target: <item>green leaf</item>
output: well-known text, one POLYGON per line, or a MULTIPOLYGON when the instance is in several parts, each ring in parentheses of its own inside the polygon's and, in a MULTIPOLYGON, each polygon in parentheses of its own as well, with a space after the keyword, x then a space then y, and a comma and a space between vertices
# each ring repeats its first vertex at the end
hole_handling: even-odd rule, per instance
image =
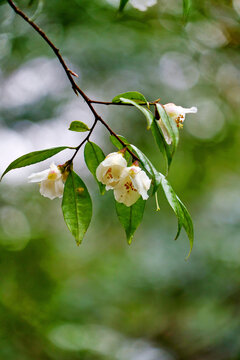
POLYGON ((62 203, 62 208, 64 219, 70 231, 75 238, 78 246, 81 243, 90 223, 92 215, 92 202, 87 188, 79 176, 75 172, 71 170, 69 174, 64 187, 64 191, 62 203))
POLYGON ((84 156, 86 164, 90 172, 91 172, 98 184, 100 192, 103 195, 105 192, 105 185, 98 181, 96 175, 96 170, 99 165, 105 158, 105 156, 103 152, 99 146, 92 142, 88 141, 85 146, 84 151, 84 156))
POLYGON ((192 251, 194 239, 194 229, 192 219, 190 214, 185 206, 182 202, 177 195, 177 198, 181 207, 183 215, 184 215, 183 222, 183 226, 188 236, 190 244, 190 248, 188 256, 187 255, 186 260, 190 255, 192 251))
POLYGON ((18 158, 11 163, 4 172, 0 179, 2 179, 5 174, 14 169, 23 167, 31 165, 45 160, 66 149, 71 149, 73 148, 69 147, 63 146, 65 147, 60 147, 52 148, 44 150, 37 151, 26 154, 18 158))
MULTIPOLYGON (((177 196, 172 187, 168 181, 165 177, 165 176, 161 174, 161 184, 166 197, 168 201, 168 202, 174 211, 177 216, 179 223, 180 229, 181 229, 183 222, 183 217, 181 209, 177 196)), ((180 231, 179 231, 176 237, 176 239, 179 235, 180 231)))
POLYGON ((162 122, 166 129, 169 135, 172 140, 172 157, 175 152, 179 141, 179 130, 178 130, 176 122, 170 117, 168 115, 162 105, 158 104, 156 104, 157 109, 162 122))
POLYGON ((191 0, 183 0, 183 13, 184 21, 186 22, 188 18, 191 8, 192 2, 191 0))
MULTIPOLYGON (((110 140, 115 147, 117 147, 117 149, 121 150, 124 146, 122 144, 114 135, 110 135, 110 140)), ((131 161, 131 155, 126 151, 124 155, 125 158, 128 163, 132 162, 131 161)), ((117 136, 123 141, 125 145, 129 145, 129 143, 123 136, 119 135, 117 136)), ((131 151, 131 146, 129 146, 128 147, 131 151)))
POLYGON ((136 203, 129 207, 128 207, 123 204, 116 201, 115 200, 116 208, 117 215, 118 217, 120 222, 124 228, 126 233, 128 244, 131 244, 134 233, 140 224, 142 220, 146 201, 145 201, 140 197, 137 201, 136 203))
POLYGON ((147 120, 148 128, 150 128, 152 123, 154 119, 154 116, 151 111, 144 107, 139 105, 138 103, 132 100, 121 97, 120 99, 122 103, 129 104, 130 104, 134 106, 140 110, 146 118, 147 120))
POLYGON ((70 125, 69 129, 67 129, 73 131, 78 132, 85 132, 90 130, 88 126, 84 123, 80 121, 73 121, 70 125))
POLYGON ((167 167, 167 173, 168 171, 172 160, 172 156, 169 145, 166 142, 160 128, 159 127, 157 122, 154 118, 154 120, 152 123, 150 128, 153 136, 157 145, 164 157, 166 161, 167 167))
POLYGON ((114 103, 120 103, 122 102, 121 98, 132 100, 136 102, 137 103, 146 104, 148 103, 145 97, 141 93, 134 91, 129 91, 131 92, 126 92, 118 95, 113 98, 112 101, 114 103))
POLYGON ((135 146, 136 145, 131 144, 131 147, 138 157, 141 162, 141 163, 144 168, 149 174, 152 178, 153 182, 153 195, 157 190, 158 188, 161 183, 161 176, 154 166, 142 151, 135 146))
POLYGON ((181 229, 183 226, 188 236, 190 244, 190 250, 187 259, 190 255, 193 247, 194 235, 193 225, 191 217, 188 211, 185 206, 176 194, 172 187, 164 175, 160 174, 161 178, 162 178, 161 183, 164 192, 168 202, 172 208, 176 215, 178 220, 178 229, 177 234, 175 239, 177 239, 180 234, 181 229))
POLYGON ((125 7, 129 0, 120 0, 119 11, 123 11, 124 7, 125 7))
POLYGON ((154 138, 157 144, 157 145, 164 156, 166 160, 167 166, 167 173, 168 173, 172 160, 174 154, 176 150, 179 140, 179 132, 176 124, 174 120, 170 118, 162 105, 158 104, 156 104, 157 110, 160 117, 161 121, 167 132, 172 141, 172 144, 168 144, 165 139, 164 134, 162 130, 158 120, 156 119, 152 122, 151 126, 151 130, 154 138))
MULTIPOLYGON (((115 146, 120 150, 124 147, 120 141, 113 135, 110 135, 110 140, 114 146, 115 146)), ((126 138, 120 135, 116 135, 124 142, 125 145, 130 145, 130 144, 126 138)))

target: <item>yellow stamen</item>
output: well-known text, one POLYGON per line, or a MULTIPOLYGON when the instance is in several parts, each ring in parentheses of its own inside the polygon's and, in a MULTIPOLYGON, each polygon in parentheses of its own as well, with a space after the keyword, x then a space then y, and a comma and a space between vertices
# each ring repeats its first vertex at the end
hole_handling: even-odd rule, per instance
POLYGON ((48 175, 48 180, 56 180, 57 179, 57 175, 56 172, 52 171, 50 171, 48 175))

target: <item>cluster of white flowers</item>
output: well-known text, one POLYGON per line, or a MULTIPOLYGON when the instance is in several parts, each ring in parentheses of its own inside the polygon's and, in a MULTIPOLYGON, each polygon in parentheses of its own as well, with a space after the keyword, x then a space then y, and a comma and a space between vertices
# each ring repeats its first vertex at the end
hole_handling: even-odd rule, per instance
MULTIPOLYGON (((101 182, 106 185, 106 190, 113 189, 115 198, 118 202, 123 203, 127 206, 131 206, 137 201, 140 196, 145 200, 149 197, 147 193, 151 185, 151 181, 143 170, 139 166, 133 165, 127 168, 127 163, 123 156, 123 152, 115 152, 108 155, 105 160, 100 163, 96 171, 97 179, 101 182)), ((34 173, 28 177, 29 182, 36 182, 40 184, 40 191, 41 195, 50 199, 59 198, 63 197, 64 183, 63 175, 59 167, 52 163, 50 168, 38 173, 34 173)))
POLYGON ((128 207, 132 205, 138 200, 141 195, 145 201, 148 197, 147 191, 150 189, 151 181, 143 170, 139 166, 133 165, 127 168, 127 162, 123 156, 123 152, 113 152, 108 155, 105 160, 101 162, 96 171, 97 180, 106 185, 106 190, 112 189, 114 192, 114 196, 117 201, 124 204, 128 207))

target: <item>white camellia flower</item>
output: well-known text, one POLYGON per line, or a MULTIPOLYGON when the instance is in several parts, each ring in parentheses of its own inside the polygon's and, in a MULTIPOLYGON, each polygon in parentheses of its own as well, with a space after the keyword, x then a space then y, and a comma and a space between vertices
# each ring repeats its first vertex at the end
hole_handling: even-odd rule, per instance
POLYGON ((127 161, 123 158, 123 153, 119 152, 113 152, 108 155, 105 159, 105 160, 100 163, 96 170, 96 176, 98 180, 102 183, 106 185, 106 190, 113 189, 118 183, 121 177, 123 171, 126 167, 127 165, 127 161))
MULTIPOLYGON (((178 106, 172 103, 169 103, 164 105, 163 106, 168 115, 169 116, 174 120, 179 128, 182 128, 185 117, 187 113, 196 113, 197 111, 197 107, 185 108, 178 106)), ((158 122, 162 131, 167 144, 171 145, 172 140, 166 128, 161 119, 160 118, 158 122)))
POLYGON ((148 7, 150 7, 156 4, 157 2, 157 0, 130 0, 130 4, 134 7, 141 11, 146 11, 148 7))
POLYGON ((138 166, 132 165, 131 167, 127 167, 123 172, 119 183, 115 186, 114 191, 115 200, 128 206, 128 207, 132 205, 138 200, 141 195, 144 200, 148 200, 148 196, 147 191, 150 189, 151 181, 143 170, 138 166))
POLYGON ((31 182, 36 182, 40 183, 40 192, 43 196, 51 199, 51 200, 57 197, 61 198, 63 195, 64 185, 62 177, 62 174, 58 167, 53 163, 50 166, 50 168, 43 171, 42 172, 34 173, 28 177, 30 183, 31 182))

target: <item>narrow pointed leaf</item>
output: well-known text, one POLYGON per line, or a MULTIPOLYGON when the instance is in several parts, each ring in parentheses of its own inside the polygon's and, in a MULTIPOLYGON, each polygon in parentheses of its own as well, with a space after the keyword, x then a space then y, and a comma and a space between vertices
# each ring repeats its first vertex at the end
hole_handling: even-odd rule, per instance
POLYGON ((91 220, 92 214, 92 202, 87 188, 84 183, 81 179, 75 172, 71 170, 69 174, 64 187, 64 191, 62 203, 62 208, 64 219, 70 231, 75 238, 77 244, 80 244, 89 226, 91 220))
POLYGON ((167 131, 169 135, 172 140, 172 157, 175 152, 179 141, 179 130, 178 130, 176 122, 170 117, 169 117, 167 113, 161 104, 156 104, 157 109, 162 122, 167 130, 167 131))
MULTIPOLYGON (((124 147, 120 141, 113 135, 110 135, 110 140, 114 146, 115 146, 119 149, 122 149, 124 147)), ((130 145, 130 144, 126 138, 120 135, 116 135, 124 142, 125 145, 130 145)))
POLYGON ((179 202, 177 196, 172 187, 166 178, 162 174, 161 183, 162 187, 168 202, 174 211, 177 216, 180 228, 182 227, 183 221, 183 215, 181 209, 181 205, 180 207, 179 202))
POLYGON ((172 157, 169 145, 167 144, 161 131, 156 121, 155 118, 151 125, 151 131, 157 145, 160 151, 163 155, 165 159, 166 163, 167 171, 167 173, 171 165, 172 157))
POLYGON ((178 220, 178 229, 177 234, 175 239, 177 239, 183 226, 188 236, 190 245, 190 250, 187 259, 190 255, 192 250, 194 238, 194 233, 192 220, 190 215, 188 211, 185 206, 176 194, 172 187, 164 175, 160 174, 160 175, 162 179, 161 184, 166 197, 168 202, 172 208, 176 215, 178 220))
POLYGON ((120 103, 122 102, 121 98, 132 100, 139 104, 146 104, 148 103, 146 98, 145 97, 145 96, 138 92, 134 91, 130 91, 118 95, 113 98, 112 101, 114 103, 120 103))
POLYGON ((105 185, 98 181, 96 175, 96 170, 99 165, 105 158, 105 156, 103 152, 99 146, 94 143, 90 141, 86 143, 84 150, 84 156, 86 164, 90 172, 91 172, 98 184, 100 192, 103 195, 105 192, 105 185))
POLYGON ((124 227, 128 243, 129 244, 131 244, 133 237, 134 234, 137 228, 140 224, 142 220, 146 201, 145 201, 141 198, 139 198, 136 203, 129 207, 128 207, 123 204, 116 201, 115 202, 117 215, 122 226, 124 227))
POLYGON ((125 7, 129 0, 120 0, 119 11, 123 11, 124 7, 125 7))
POLYGON ((140 160, 142 165, 152 178, 153 182, 153 195, 157 190, 158 188, 161 183, 161 177, 160 173, 159 173, 151 162, 142 151, 135 146, 136 145, 131 144, 131 147, 132 149, 136 154, 140 160))
POLYGON ((185 22, 186 22, 189 16, 189 14, 191 9, 192 1, 190 0, 183 0, 183 17, 185 22))
POLYGON ((174 154, 176 150, 179 140, 179 132, 176 124, 174 120, 169 117, 167 113, 161 104, 156 104, 157 110, 161 120, 162 126, 164 126, 165 130, 168 134, 168 136, 171 140, 171 144, 168 144, 165 138, 164 133, 158 120, 155 119, 152 123, 151 128, 152 133, 155 140, 167 163, 167 173, 168 173, 172 160, 174 154))
POLYGON ((120 99, 122 103, 129 104, 133 105, 134 106, 141 111, 146 118, 148 126, 148 128, 150 128, 152 123, 154 119, 154 116, 150 110, 140 105, 136 102, 132 100, 121 97, 120 99))
POLYGON ((4 172, 1 177, 2 180, 3 176, 11 170, 28 166, 45 160, 49 158, 66 149, 70 149, 70 147, 63 146, 65 147, 60 147, 52 148, 44 150, 37 151, 26 154, 18 158, 11 163, 4 172))
POLYGON ((187 255, 186 260, 190 255, 192 251, 194 239, 194 231, 192 219, 190 214, 185 206, 182 202, 177 195, 177 198, 181 207, 184 216, 183 221, 183 226, 188 236, 190 244, 190 248, 188 256, 187 255))
POLYGON ((73 121, 70 125, 69 129, 67 129, 73 131, 78 132, 85 132, 90 130, 88 126, 84 123, 80 121, 73 121))

